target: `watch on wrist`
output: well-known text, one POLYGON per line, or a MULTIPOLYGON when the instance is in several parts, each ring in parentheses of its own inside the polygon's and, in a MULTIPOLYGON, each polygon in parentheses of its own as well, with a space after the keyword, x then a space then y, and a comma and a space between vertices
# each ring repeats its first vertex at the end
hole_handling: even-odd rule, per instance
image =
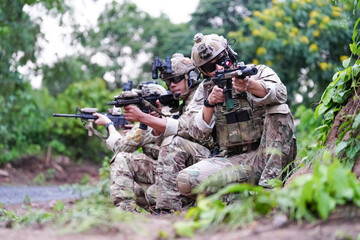
POLYGON ((108 122, 105 126, 105 127, 108 132, 108 128, 110 125, 114 125, 114 123, 113 122, 108 122))
POLYGON ((204 101, 204 105, 205 107, 214 108, 215 106, 216 105, 211 105, 208 100, 209 99, 205 99, 204 101))

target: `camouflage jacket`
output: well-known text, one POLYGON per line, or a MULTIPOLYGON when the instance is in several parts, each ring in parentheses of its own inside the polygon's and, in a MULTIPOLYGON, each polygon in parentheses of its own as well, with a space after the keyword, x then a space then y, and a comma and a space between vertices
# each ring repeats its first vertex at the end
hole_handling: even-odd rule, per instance
MULTIPOLYGON (((257 74, 250 77, 252 79, 260 82, 266 90, 267 94, 262 98, 257 97, 251 94, 248 94, 251 102, 254 108, 265 108, 267 114, 272 114, 276 113, 287 114, 291 112, 287 104, 285 103, 287 99, 287 91, 285 86, 275 72, 270 68, 264 65, 259 65, 255 67, 259 70, 257 74)), ((194 137, 200 141, 202 141, 208 138, 212 135, 213 129, 215 125, 216 120, 215 113, 208 125, 203 119, 203 109, 201 108, 194 118, 193 124, 194 126, 192 128, 194 137)), ((204 97, 204 94, 206 94, 206 90, 204 88, 204 83, 203 81, 195 93, 195 97, 198 98, 204 97)))
POLYGON ((186 139, 200 144, 208 148, 212 148, 214 145, 214 141, 211 136, 206 138, 199 141, 198 137, 196 132, 197 130, 192 123, 195 117, 202 109, 204 102, 204 94, 199 94, 199 90, 201 93, 202 86, 201 89, 199 85, 193 89, 189 94, 186 100, 183 101, 180 117, 177 119, 167 118, 167 122, 165 131, 161 136, 165 137, 177 135, 186 139))
POLYGON ((139 128, 139 123, 137 123, 125 136, 116 131, 115 133, 111 134, 107 140, 106 139, 106 144, 109 149, 115 153, 122 152, 128 152, 132 153, 142 147, 144 153, 152 156, 157 157, 159 148, 155 143, 155 137, 152 133, 152 128, 148 127, 146 131, 139 128))

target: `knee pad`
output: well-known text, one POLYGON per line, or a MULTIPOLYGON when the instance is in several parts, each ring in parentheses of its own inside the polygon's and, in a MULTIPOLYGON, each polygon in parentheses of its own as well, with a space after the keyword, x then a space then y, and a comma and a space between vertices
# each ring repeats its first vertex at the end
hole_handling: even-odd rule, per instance
POLYGON ((180 171, 177 177, 176 181, 176 185, 180 193, 185 196, 193 196, 192 191, 193 190, 190 183, 190 175, 185 171, 180 171))

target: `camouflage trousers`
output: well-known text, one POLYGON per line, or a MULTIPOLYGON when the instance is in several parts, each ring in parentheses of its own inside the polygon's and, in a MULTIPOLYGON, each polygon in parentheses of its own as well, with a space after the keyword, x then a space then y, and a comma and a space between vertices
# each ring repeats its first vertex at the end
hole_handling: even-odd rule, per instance
POLYGON ((110 166, 110 195, 116 207, 126 211, 134 211, 137 205, 147 210, 151 204, 147 200, 145 197, 145 190, 151 185, 155 183, 155 172, 157 161, 147 155, 140 153, 119 152, 110 166))
POLYGON ((178 136, 171 136, 163 140, 160 150, 156 172, 156 183, 147 190, 146 194, 148 199, 153 199, 156 203, 156 209, 165 209, 182 210, 187 208, 194 203, 194 199, 182 196, 176 186, 176 178, 179 172, 180 171, 200 161, 200 159, 208 157, 210 153, 209 149, 197 143, 190 141, 178 136))
POLYGON ((273 114, 266 115, 264 127, 259 146, 256 150, 240 154, 230 154, 226 157, 222 157, 216 156, 212 158, 205 159, 183 170, 179 173, 176 181, 179 191, 186 196, 192 196, 194 189, 203 183, 200 189, 210 194, 225 186, 230 183, 241 182, 250 182, 265 187, 272 188, 268 180, 275 178, 281 178, 282 172, 287 165, 295 160, 297 150, 294 129, 293 118, 291 114, 273 114))

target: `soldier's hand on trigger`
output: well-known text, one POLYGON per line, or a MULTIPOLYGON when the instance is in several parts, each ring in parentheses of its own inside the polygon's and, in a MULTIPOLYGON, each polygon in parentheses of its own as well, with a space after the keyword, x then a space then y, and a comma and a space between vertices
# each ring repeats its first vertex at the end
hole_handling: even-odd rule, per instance
POLYGON ((105 115, 98 113, 93 113, 94 117, 95 116, 99 118, 94 121, 95 124, 104 126, 108 123, 112 121, 105 115))
MULTIPOLYGON (((156 100, 157 109, 161 112, 162 108, 162 106, 159 100, 156 100)), ((155 111, 151 111, 149 114, 155 117, 160 117, 160 114, 159 113, 155 111)))
POLYGON ((248 91, 249 83, 249 76, 248 76, 243 79, 242 78, 238 78, 234 77, 232 81, 233 88, 238 92, 241 92, 248 91))
POLYGON ((125 119, 131 122, 139 122, 142 117, 143 117, 145 113, 143 113, 137 106, 131 105, 127 105, 129 106, 124 106, 124 111, 125 119))
POLYGON ((223 89, 215 85, 212 90, 209 96, 208 95, 208 100, 209 104, 214 105, 218 103, 223 103, 225 101, 224 92, 223 94, 223 89))

